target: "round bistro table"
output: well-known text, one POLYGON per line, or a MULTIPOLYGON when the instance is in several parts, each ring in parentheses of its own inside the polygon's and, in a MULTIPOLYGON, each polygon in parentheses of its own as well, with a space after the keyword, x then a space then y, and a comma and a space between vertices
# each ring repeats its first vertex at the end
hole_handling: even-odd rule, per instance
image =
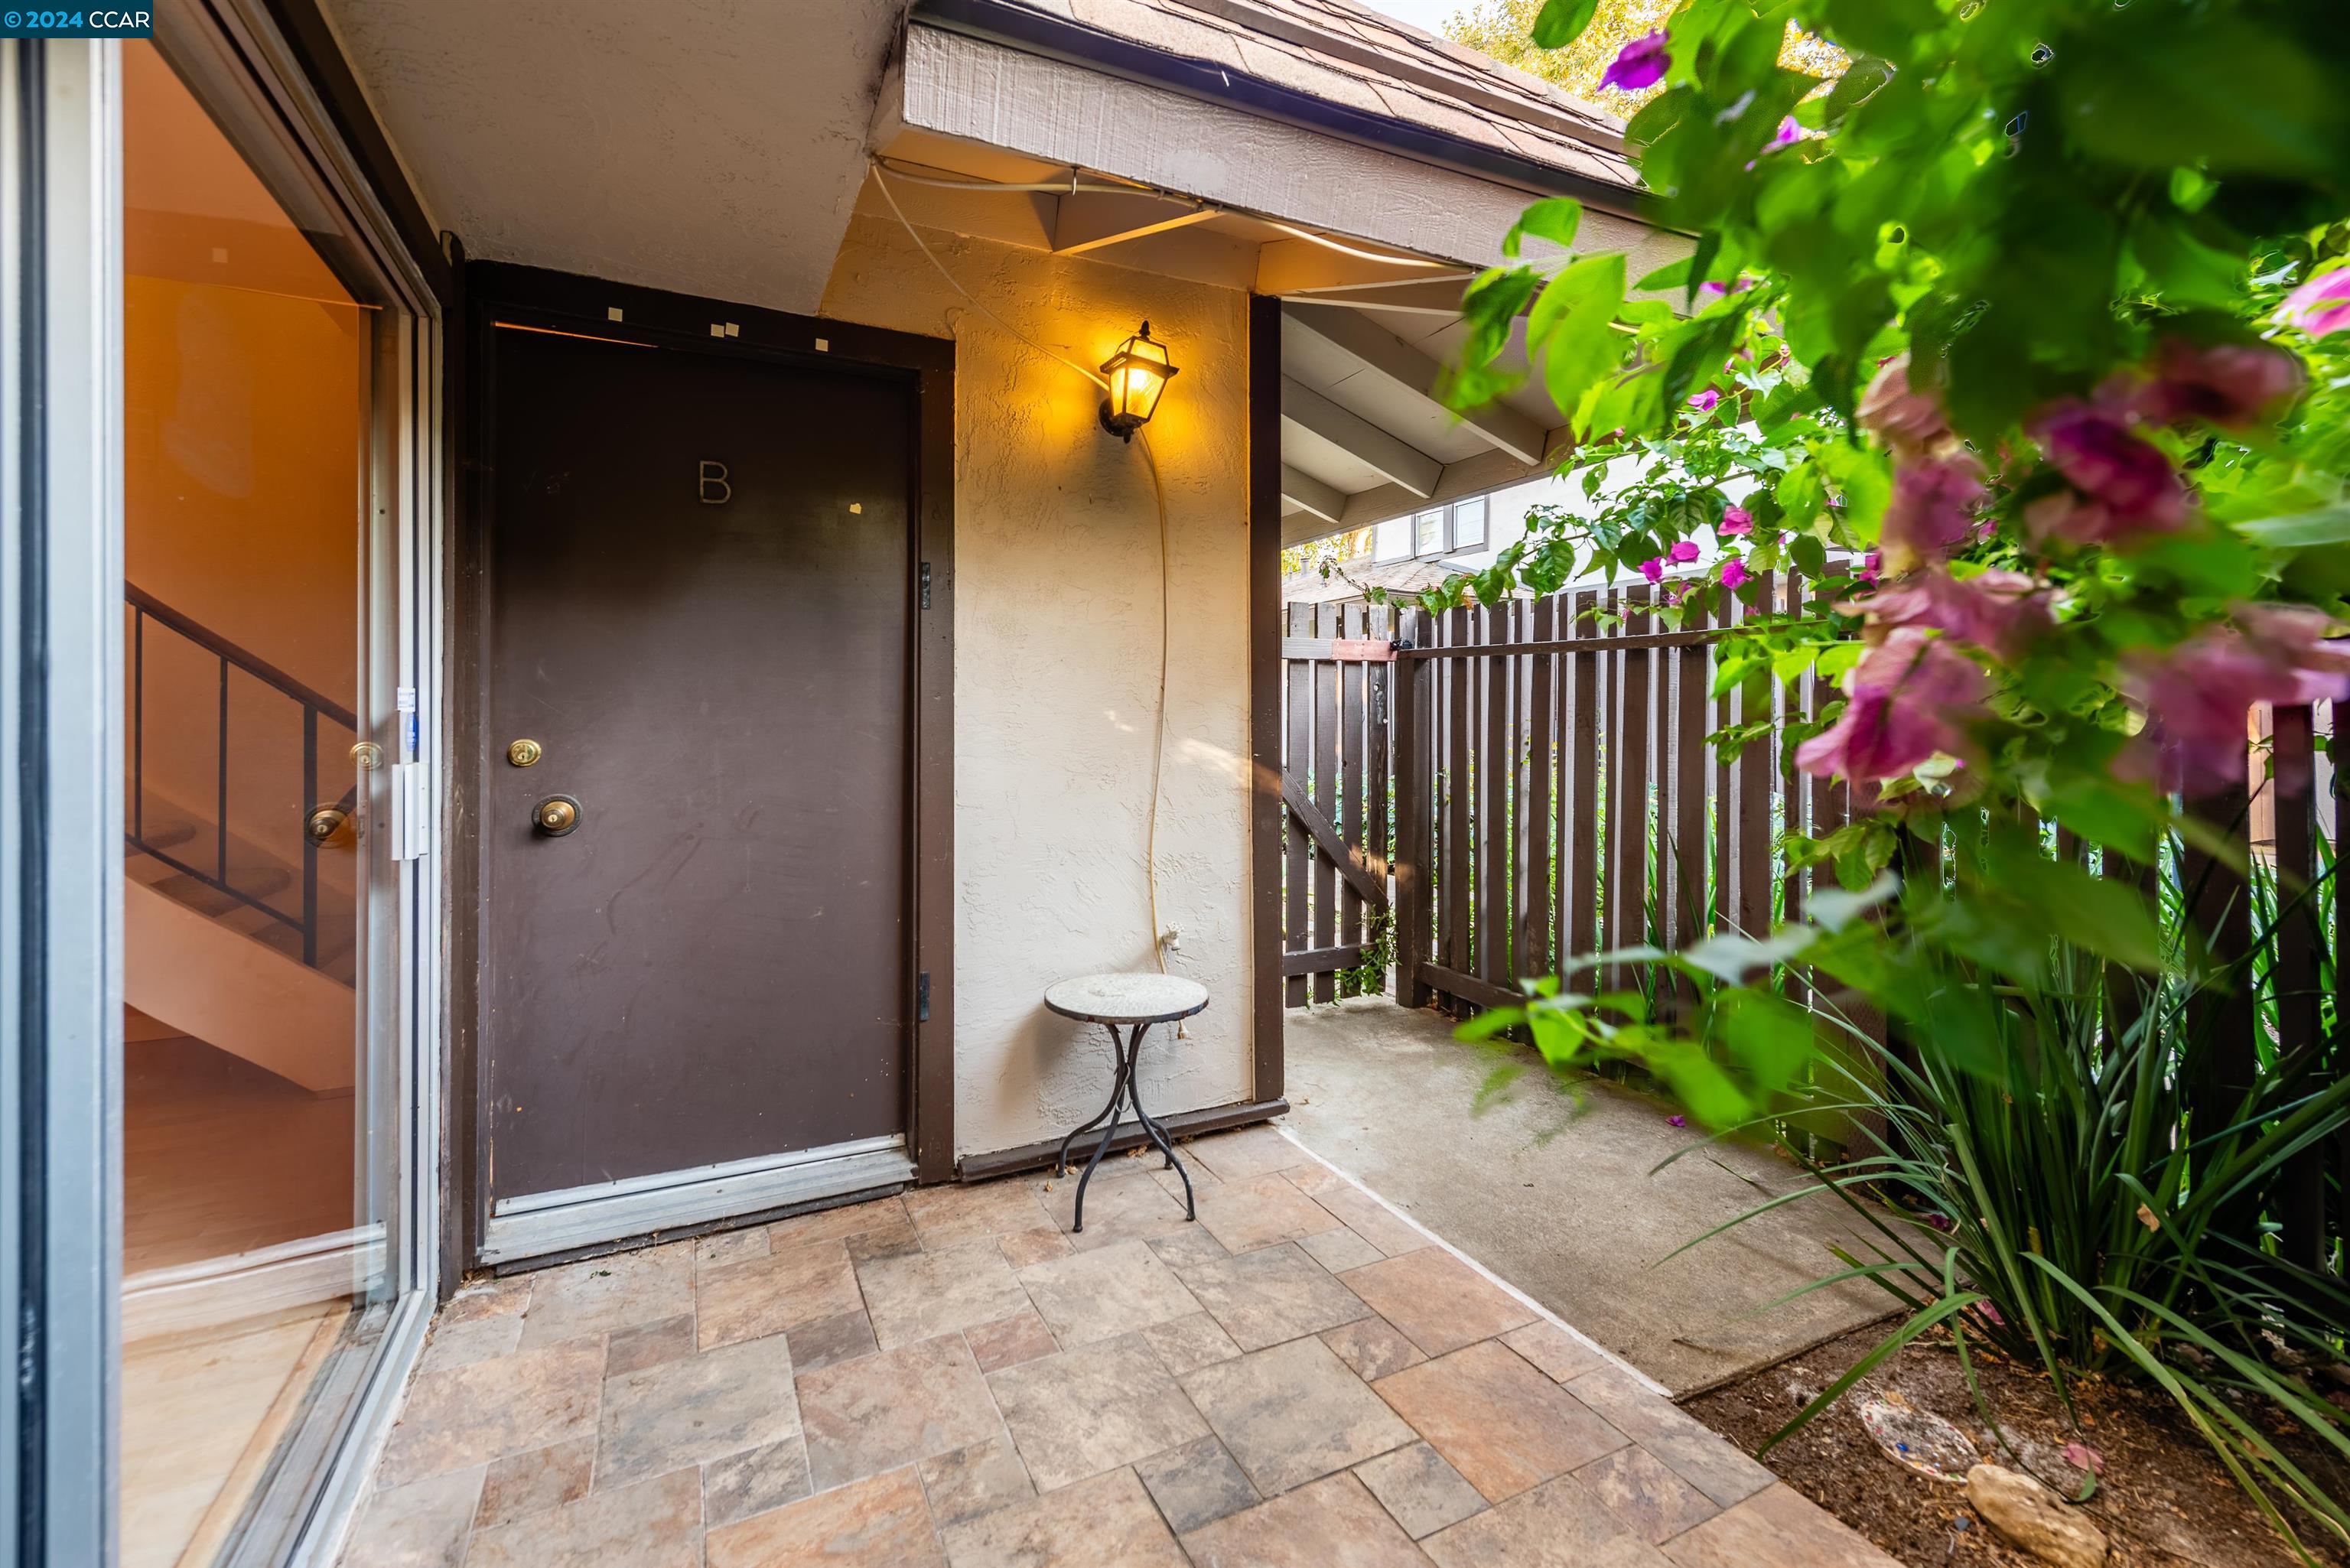
POLYGON ((1142 1038, 1153 1025, 1175 1022, 1200 1013, 1209 1003, 1207 988, 1191 979, 1151 972, 1096 974, 1061 981, 1049 988, 1043 998, 1048 1010, 1061 1016, 1104 1025, 1112 1041, 1118 1064, 1112 1094, 1104 1110, 1064 1137, 1055 1164, 1056 1172, 1065 1174, 1071 1141, 1099 1124, 1104 1127, 1078 1183, 1072 1231, 1082 1232, 1085 1189, 1117 1130, 1119 1105, 1129 1105, 1148 1137, 1165 1155, 1166 1168, 1177 1169, 1185 1188, 1187 1220, 1197 1219, 1191 1183, 1165 1130, 1139 1106, 1136 1067, 1142 1038))

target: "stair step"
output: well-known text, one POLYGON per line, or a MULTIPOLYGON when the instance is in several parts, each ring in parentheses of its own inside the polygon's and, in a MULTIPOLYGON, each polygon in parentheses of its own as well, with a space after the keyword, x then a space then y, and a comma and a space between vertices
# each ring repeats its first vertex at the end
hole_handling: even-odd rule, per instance
MULTIPOLYGON (((176 872, 146 883, 154 889, 205 916, 221 920, 239 912, 259 921, 268 921, 268 916, 244 901, 196 877, 176 872)), ((233 885, 248 898, 267 902, 274 894, 284 891, 290 878, 273 880, 265 876, 250 882, 232 877, 233 885)))

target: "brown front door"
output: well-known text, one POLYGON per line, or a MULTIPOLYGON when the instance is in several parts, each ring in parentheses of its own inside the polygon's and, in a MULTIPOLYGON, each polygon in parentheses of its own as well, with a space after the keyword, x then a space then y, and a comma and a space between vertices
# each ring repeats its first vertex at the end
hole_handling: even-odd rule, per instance
POLYGON ((904 380, 514 328, 495 331, 484 792, 484 1047, 491 1198, 496 1200, 805 1150, 903 1132, 910 986, 908 911, 911 387, 904 380), (577 798, 577 827, 557 836, 534 825, 534 807, 556 794, 577 798), (538 761, 515 767, 508 745, 536 741, 538 761))

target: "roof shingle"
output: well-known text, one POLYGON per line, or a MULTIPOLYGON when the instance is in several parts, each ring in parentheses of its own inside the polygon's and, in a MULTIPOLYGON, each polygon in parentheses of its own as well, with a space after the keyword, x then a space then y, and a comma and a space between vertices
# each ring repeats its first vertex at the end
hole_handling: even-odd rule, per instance
POLYGON ((1390 118, 1629 191, 1639 189, 1639 180, 1623 149, 1623 122, 1538 78, 1347 0, 1014 0, 1020 4, 1074 16, 1085 25, 1153 49, 1233 68, 1301 93, 1361 110, 1378 103, 1390 118))

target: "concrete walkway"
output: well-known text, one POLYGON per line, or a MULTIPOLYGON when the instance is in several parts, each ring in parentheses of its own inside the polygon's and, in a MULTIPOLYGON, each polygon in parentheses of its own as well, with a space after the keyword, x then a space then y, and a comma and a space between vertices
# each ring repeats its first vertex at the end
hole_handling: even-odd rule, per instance
POLYGON ((1669 1125, 1669 1106, 1594 1080, 1579 1115, 1539 1071, 1523 1076, 1505 1102, 1475 1111, 1475 1096, 1496 1063, 1482 1050, 1454 1042, 1450 1022, 1432 1011, 1409 1012, 1381 997, 1291 1012, 1286 1046, 1291 1130, 1313 1150, 1681 1397, 1778 1360, 1883 1314, 1890 1299, 1861 1284, 1819 1293, 1752 1317, 1747 1314, 1841 1266, 1826 1249, 1832 1241, 1852 1245, 1853 1218, 1832 1196, 1804 1199, 1662 1262, 1675 1249, 1726 1219, 1804 1183, 1803 1172, 1765 1150, 1726 1145, 1691 1155, 1652 1177, 1653 1167, 1700 1135, 1669 1125))

